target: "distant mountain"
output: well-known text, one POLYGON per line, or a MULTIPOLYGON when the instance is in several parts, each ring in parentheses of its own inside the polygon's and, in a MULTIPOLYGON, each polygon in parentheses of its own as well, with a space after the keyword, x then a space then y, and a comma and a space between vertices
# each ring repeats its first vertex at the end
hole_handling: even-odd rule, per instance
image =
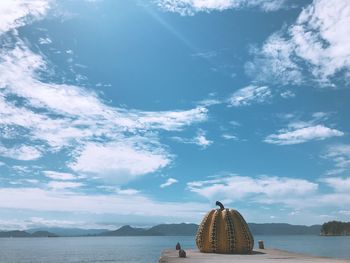
POLYGON ((322 226, 321 231, 321 235, 328 236, 342 235, 342 236, 346 235, 350 235, 350 222, 332 221, 325 223, 322 226))
POLYGON ((26 232, 27 231, 14 230, 12 231, 1 231, 0 233, 0 237, 29 237, 32 235, 26 232))
POLYGON ((32 232, 31 237, 57 237, 59 236, 53 233, 51 233, 47 231, 37 231, 33 233, 32 232))
POLYGON ((154 231, 166 236, 192 236, 196 235, 198 227, 198 225, 196 224, 188 224, 182 223, 180 224, 163 224, 157 225, 149 229, 150 230, 154 231))
POLYGON ((100 234, 102 236, 160 236, 164 235, 151 229, 139 228, 134 228, 128 225, 125 226, 122 226, 122 227, 116 230, 112 231, 107 231, 100 234))
POLYGON ((46 231, 37 231, 33 233, 29 233, 25 231, 13 230, 15 231, 0 231, 0 237, 37 237, 56 237, 58 236, 54 234, 46 231))
MULTIPOLYGON (((68 228, 40 228, 30 229, 26 231, 0 231, 0 237, 44 237, 67 236, 195 236, 198 228, 198 224, 188 224, 182 223, 180 224, 162 224, 154 226, 150 228, 134 228, 129 225, 123 226, 117 230, 111 231, 104 229, 90 229, 68 228)), ((306 226, 302 225, 293 225, 282 223, 262 223, 264 224, 248 223, 249 227, 253 234, 254 235, 319 235, 321 232, 321 225, 306 226)), ((340 233, 346 233, 334 229, 339 229, 337 228, 326 228, 329 229, 333 229, 331 232, 322 229, 324 235, 334 235, 340 233)), ((349 232, 345 232, 350 234, 350 227, 349 232)))
POLYGON ((48 228, 42 227, 44 228, 36 228, 25 230, 29 233, 33 233, 37 231, 47 231, 54 234, 58 236, 65 236, 69 237, 70 236, 93 236, 98 235, 109 230, 105 229, 88 229, 70 228, 66 228, 52 227, 48 228))
POLYGON ((319 235, 321 230, 321 225, 303 226, 305 225, 292 225, 284 223, 264 223, 260 224, 252 223, 248 223, 249 227, 253 235, 319 235))
MULTIPOLYGON (((157 225, 149 229, 139 228, 134 228, 130 226, 124 226, 114 231, 107 231, 100 234, 103 236, 193 236, 197 234, 198 225, 194 224, 188 224, 182 223, 180 224, 163 224, 157 225)), ((298 225, 293 225, 281 223, 268 223, 264 224, 248 223, 249 227, 253 234, 254 235, 320 235, 321 226, 319 225, 308 226, 298 225)))

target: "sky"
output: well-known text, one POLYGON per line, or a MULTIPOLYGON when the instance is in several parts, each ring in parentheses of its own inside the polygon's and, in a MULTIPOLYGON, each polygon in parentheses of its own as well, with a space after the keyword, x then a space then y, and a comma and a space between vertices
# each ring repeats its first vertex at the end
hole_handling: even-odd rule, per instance
POLYGON ((148 227, 159 223, 199 222, 207 211, 214 208, 217 199, 227 207, 239 210, 248 222, 280 222, 311 225, 333 220, 350 221, 350 120, 350 2, 346 0, 289 1, 285 0, 80 0, 4 0, 0 4, 0 229, 26 229, 36 227, 116 228, 125 224, 148 227))

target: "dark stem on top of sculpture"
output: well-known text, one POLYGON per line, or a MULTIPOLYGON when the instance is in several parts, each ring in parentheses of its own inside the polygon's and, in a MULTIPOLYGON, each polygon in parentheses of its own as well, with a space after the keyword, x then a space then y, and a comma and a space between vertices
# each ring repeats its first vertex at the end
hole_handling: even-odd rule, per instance
POLYGON ((224 206, 221 202, 217 201, 216 200, 216 205, 219 206, 221 211, 225 209, 224 206))

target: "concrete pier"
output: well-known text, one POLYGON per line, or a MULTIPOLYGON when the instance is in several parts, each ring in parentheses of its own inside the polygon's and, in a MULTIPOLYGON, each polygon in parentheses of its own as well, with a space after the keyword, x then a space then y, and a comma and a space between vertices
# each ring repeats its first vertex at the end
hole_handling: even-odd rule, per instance
POLYGON ((249 263, 284 263, 282 262, 291 263, 309 263, 313 262, 320 263, 350 263, 350 260, 345 260, 322 257, 318 257, 301 254, 293 253, 276 249, 267 249, 259 250, 261 249, 254 250, 252 254, 248 255, 233 255, 221 254, 205 253, 201 253, 197 250, 186 250, 187 256, 186 258, 179 258, 178 251, 174 250, 164 250, 160 258, 159 263, 177 263, 181 262, 186 263, 226 263, 230 262, 249 263))

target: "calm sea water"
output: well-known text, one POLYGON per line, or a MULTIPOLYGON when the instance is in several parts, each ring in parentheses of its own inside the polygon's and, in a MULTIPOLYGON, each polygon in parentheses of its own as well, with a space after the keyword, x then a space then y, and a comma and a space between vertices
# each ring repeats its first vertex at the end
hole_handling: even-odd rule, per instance
MULTIPOLYGON (((116 262, 120 263, 124 262, 147 263, 157 262, 159 258, 161 251, 166 248, 173 248, 178 241, 186 249, 195 248, 194 237, 68 237, 70 238, 61 237, 59 238, 0 238, 0 262, 11 263, 27 263, 31 262, 40 263, 44 263, 52 262, 56 263, 91 262, 97 263, 104 262, 116 262)), ((350 259, 350 237, 332 237, 310 236, 255 236, 256 244, 259 239, 264 240, 265 246, 271 248, 276 248, 315 255, 350 259)))

